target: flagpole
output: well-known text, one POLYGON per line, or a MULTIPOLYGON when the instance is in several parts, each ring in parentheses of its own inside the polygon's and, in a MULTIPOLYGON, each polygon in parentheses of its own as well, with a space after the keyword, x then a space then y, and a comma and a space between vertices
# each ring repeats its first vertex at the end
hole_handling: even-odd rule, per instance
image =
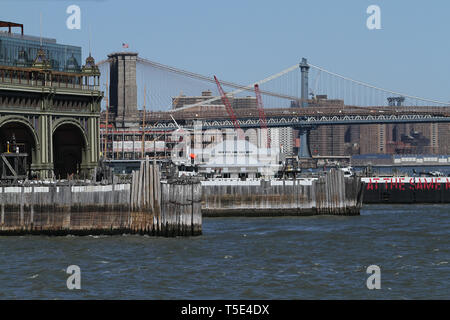
POLYGON ((144 84, 144 99, 143 114, 142 131, 143 129, 142 136, 142 159, 146 158, 145 157, 144 155, 145 153, 145 127, 146 109, 146 87, 144 84))
POLYGON ((109 98, 108 83, 108 79, 106 79, 106 98, 105 96, 106 108, 105 130, 104 145, 104 158, 106 161, 107 157, 107 153, 108 135, 108 126, 109 118, 108 120, 109 104, 109 98))

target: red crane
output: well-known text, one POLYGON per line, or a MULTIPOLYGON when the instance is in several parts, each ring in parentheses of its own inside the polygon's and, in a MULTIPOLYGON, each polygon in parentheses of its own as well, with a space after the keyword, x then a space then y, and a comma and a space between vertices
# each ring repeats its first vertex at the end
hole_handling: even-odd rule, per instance
POLYGON ((261 95, 258 84, 253 85, 255 89, 255 93, 257 101, 257 106, 262 129, 266 129, 267 139, 267 147, 270 148, 271 144, 271 140, 267 125, 267 123, 264 111, 261 95))
POLYGON ((219 81, 215 75, 214 77, 215 81, 217 85, 222 101, 226 108, 226 110, 233 123, 234 127, 238 133, 238 136, 240 139, 243 138, 243 132, 240 126, 236 116, 229 100, 219 81))

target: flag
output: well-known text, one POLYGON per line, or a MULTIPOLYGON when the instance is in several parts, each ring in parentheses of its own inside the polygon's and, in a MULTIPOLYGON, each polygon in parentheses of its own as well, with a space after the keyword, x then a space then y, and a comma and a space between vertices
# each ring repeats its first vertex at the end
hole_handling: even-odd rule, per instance
POLYGON ((122 47, 125 48, 129 48, 129 44, 126 43, 122 43, 122 47))

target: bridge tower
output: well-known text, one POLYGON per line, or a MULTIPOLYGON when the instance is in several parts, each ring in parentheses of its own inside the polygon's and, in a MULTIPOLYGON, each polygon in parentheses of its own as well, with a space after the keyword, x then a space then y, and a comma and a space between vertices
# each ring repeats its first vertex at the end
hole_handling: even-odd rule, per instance
POLYGON ((138 120, 136 119, 137 111, 137 94, 136 71, 136 66, 138 53, 132 52, 116 52, 108 55, 110 62, 110 109, 114 114, 116 123, 116 127, 133 127, 138 120))
MULTIPOLYGON (((310 66, 308 64, 306 58, 302 58, 300 65, 301 73, 301 107, 308 107, 308 96, 309 84, 308 86, 309 70, 310 66)), ((308 137, 310 128, 301 127, 297 129, 299 129, 300 145, 298 156, 300 158, 311 158, 311 155, 308 141, 308 137)))

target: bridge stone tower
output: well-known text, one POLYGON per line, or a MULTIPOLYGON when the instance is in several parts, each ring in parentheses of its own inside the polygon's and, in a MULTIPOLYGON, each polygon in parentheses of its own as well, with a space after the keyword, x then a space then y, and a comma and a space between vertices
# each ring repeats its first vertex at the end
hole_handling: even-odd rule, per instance
POLYGON ((136 72, 137 53, 133 52, 119 52, 109 54, 108 57, 110 61, 110 101, 111 111, 115 114, 116 127, 129 127, 136 123, 137 109, 137 95, 136 72))
MULTIPOLYGON (((308 107, 308 93, 309 87, 308 82, 309 66, 306 58, 302 58, 300 65, 301 73, 301 107, 308 107)), ((308 135, 311 128, 305 128, 299 128, 300 146, 298 156, 300 158, 311 158, 311 155, 308 140, 308 135)))

